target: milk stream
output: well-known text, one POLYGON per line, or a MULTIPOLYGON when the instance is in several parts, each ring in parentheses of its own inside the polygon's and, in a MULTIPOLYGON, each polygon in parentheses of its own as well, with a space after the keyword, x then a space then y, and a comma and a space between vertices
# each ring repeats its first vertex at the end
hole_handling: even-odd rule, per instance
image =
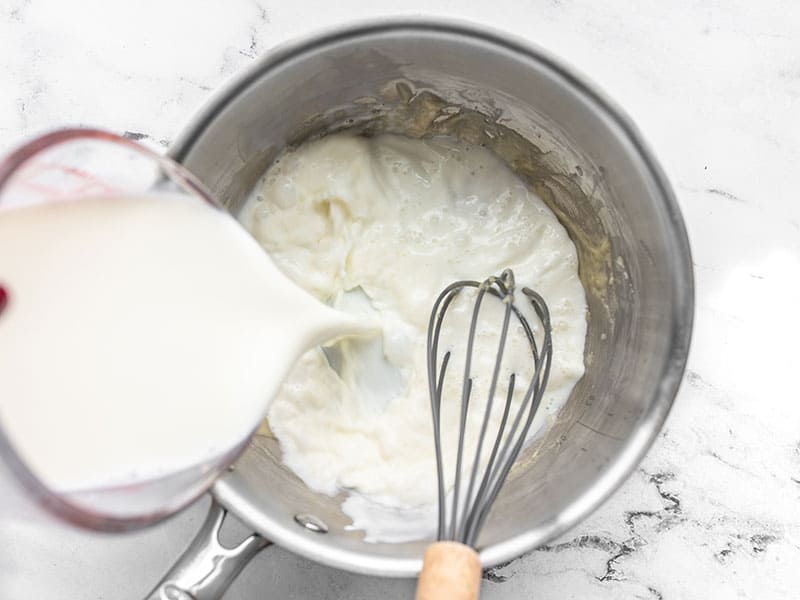
POLYGON ((0 315, 0 425, 22 458, 47 485, 56 490, 86 490, 148 481, 211 460, 242 443, 266 414, 269 402, 297 358, 308 349, 341 334, 369 329, 362 321, 329 308, 286 279, 263 250, 228 214, 190 197, 162 196, 98 198, 0 210, 0 285, 8 297, 0 315))

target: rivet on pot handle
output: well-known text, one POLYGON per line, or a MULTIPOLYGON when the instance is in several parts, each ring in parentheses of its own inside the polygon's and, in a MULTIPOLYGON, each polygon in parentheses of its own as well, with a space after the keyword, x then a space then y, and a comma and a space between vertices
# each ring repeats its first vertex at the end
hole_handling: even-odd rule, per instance
POLYGON ((227 511, 213 499, 207 516, 200 530, 186 550, 148 596, 145 600, 219 600, 233 581, 253 557, 262 549, 270 545, 269 541, 256 534, 251 535, 238 545, 232 548, 226 548, 220 543, 219 536, 227 511))

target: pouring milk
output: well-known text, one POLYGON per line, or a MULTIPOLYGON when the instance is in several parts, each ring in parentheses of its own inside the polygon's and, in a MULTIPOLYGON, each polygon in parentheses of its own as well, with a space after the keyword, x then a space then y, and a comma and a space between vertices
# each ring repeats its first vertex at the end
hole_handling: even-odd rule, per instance
POLYGON ((244 442, 265 415, 269 401, 296 359, 306 350, 330 338, 370 329, 351 316, 332 310, 297 287, 278 270, 263 250, 229 214, 190 197, 163 194, 158 196, 95 198, 0 210, 0 282, 6 305, 0 308, 0 426, 23 460, 50 489, 68 491, 134 485, 210 462, 244 442))

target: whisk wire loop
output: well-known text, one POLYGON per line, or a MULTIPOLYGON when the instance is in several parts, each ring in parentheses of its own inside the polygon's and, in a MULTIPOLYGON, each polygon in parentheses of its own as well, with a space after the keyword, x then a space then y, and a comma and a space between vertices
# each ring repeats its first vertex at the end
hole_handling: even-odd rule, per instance
POLYGON ((540 349, 527 318, 515 304, 515 282, 513 272, 508 268, 499 276, 492 276, 481 282, 468 280, 458 281, 446 287, 435 301, 429 322, 427 341, 427 364, 437 470, 438 523, 437 540, 452 540, 475 546, 480 531, 525 441, 547 385, 552 359, 551 325, 549 311, 542 296, 526 287, 521 292, 531 303, 544 331, 540 349), (458 295, 467 288, 477 288, 468 333, 459 418, 459 431, 451 509, 447 512, 441 429, 441 411, 444 380, 452 351, 445 351, 439 367, 440 334, 447 310, 458 295), (495 363, 491 378, 466 491, 462 490, 462 472, 467 419, 473 385, 471 372, 475 340, 481 307, 487 294, 500 300, 505 306, 495 363), (481 458, 493 408, 513 314, 520 325, 530 348, 535 371, 507 432, 518 374, 511 373, 501 418, 488 460, 481 474, 481 458))

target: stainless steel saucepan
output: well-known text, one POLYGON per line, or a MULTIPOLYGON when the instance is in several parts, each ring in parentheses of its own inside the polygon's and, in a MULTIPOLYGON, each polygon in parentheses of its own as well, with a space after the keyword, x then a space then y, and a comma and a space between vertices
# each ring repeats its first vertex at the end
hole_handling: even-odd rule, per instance
MULTIPOLYGON (((217 94, 169 149, 236 214, 268 165, 282 150, 314 137, 349 128, 367 135, 388 131, 416 137, 447 134, 487 146, 511 166, 555 211, 576 243, 590 311, 585 357, 586 371, 551 430, 525 452, 510 477, 479 540, 481 561, 486 568, 504 562, 554 538, 590 513, 629 476, 656 437, 675 397, 687 357, 693 314, 693 285, 690 252, 682 218, 667 180, 634 126, 608 98, 548 54, 517 40, 468 25, 426 20, 390 20, 344 28, 279 48, 259 60, 217 94)), ((415 576, 426 543, 366 543, 361 532, 345 529, 350 520, 340 511, 341 498, 312 493, 282 462, 278 442, 268 435, 257 435, 236 466, 214 485, 212 511, 197 539, 152 594, 150 598, 207 600, 220 597, 231 580, 268 540, 315 561, 354 572, 390 576, 415 576), (222 548, 216 534, 227 509, 258 533, 233 549, 222 548)))

